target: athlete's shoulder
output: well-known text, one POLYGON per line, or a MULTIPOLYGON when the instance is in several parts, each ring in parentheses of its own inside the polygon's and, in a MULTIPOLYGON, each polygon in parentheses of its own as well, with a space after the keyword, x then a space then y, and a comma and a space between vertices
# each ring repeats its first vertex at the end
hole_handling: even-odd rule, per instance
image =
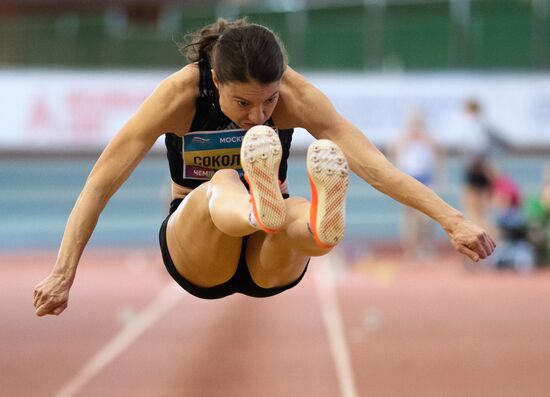
POLYGON ((159 88, 176 98, 183 95, 188 96, 198 96, 199 74, 199 69, 197 64, 193 63, 194 64, 189 64, 164 79, 160 84, 159 88))
POLYGON ((277 109, 274 113, 275 121, 285 126, 289 125, 295 128, 298 127, 304 128, 311 133, 333 127, 340 121, 334 107, 328 97, 305 77, 299 73, 288 67, 283 76, 281 83, 280 96, 277 109))
POLYGON ((289 67, 287 67, 281 81, 281 96, 286 97, 287 101, 294 102, 298 102, 302 104, 314 103, 321 99, 325 96, 320 90, 305 77, 303 75, 289 67))
POLYGON ((170 131, 179 134, 181 134, 187 130, 191 124, 192 118, 195 112, 195 105, 198 94, 198 68, 192 65, 188 65, 162 80, 153 92, 142 105, 137 113, 134 117, 139 125, 155 125, 154 130, 170 131))
POLYGON ((158 86, 153 93, 150 99, 156 108, 162 109, 159 115, 178 117, 182 117, 181 114, 188 115, 194 114, 196 101, 199 94, 198 82, 199 80, 199 71, 196 65, 191 64, 184 67, 178 71, 165 78, 158 86), (178 114, 181 116, 176 116, 178 114))
POLYGON ((289 66, 287 66, 281 80, 281 85, 283 90, 295 95, 300 93, 304 90, 311 86, 311 83, 302 75, 293 69, 289 66))
POLYGON ((278 105, 274 113, 275 118, 278 119, 278 123, 291 127, 303 127, 311 117, 320 117, 317 113, 319 101, 323 99, 322 93, 301 74, 289 67, 287 67, 281 80, 280 95, 278 105))

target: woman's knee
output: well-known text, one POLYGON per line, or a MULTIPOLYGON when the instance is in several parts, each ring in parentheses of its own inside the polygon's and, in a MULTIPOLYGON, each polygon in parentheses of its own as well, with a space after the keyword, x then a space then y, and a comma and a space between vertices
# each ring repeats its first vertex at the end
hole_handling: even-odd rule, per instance
POLYGON ((290 212, 303 209, 304 208, 309 208, 310 204, 308 200, 302 197, 298 196, 294 196, 285 200, 286 210, 287 208, 287 213, 290 212))
POLYGON ((235 186, 239 185, 244 188, 239 175, 237 171, 232 169, 221 169, 223 170, 218 170, 207 184, 207 196, 209 200, 213 193, 214 189, 225 186, 235 186))
POLYGON ((211 184, 224 183, 228 182, 232 183, 238 181, 240 181, 240 177, 238 172, 236 170, 230 169, 221 169, 214 173, 214 174, 209 183, 211 184))
POLYGON ((292 196, 285 200, 285 205, 286 203, 287 208, 293 208, 297 206, 308 205, 309 205, 309 201, 303 197, 299 196, 292 196))

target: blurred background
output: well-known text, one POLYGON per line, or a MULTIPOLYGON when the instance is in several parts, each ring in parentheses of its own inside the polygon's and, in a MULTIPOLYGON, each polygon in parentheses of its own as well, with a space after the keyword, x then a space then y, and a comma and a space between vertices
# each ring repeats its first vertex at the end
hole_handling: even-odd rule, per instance
MULTIPOLYGON (((431 188, 493 234, 499 246, 494 256, 477 267, 453 254, 443 232, 423 215, 406 210, 353 175, 347 203, 347 235, 333 262, 341 272, 336 285, 344 312, 345 334, 356 355, 352 359, 360 393, 343 395, 414 395, 525 395, 548 395, 540 374, 549 369, 548 271, 550 239, 550 0, 92 0, 0 0, 0 256, 1 282, 13 285, 1 310, 5 319, 12 310, 8 302, 24 302, 0 340, 0 349, 6 349, 0 381, 30 397, 37 390, 59 390, 65 380, 24 384, 20 378, 30 363, 43 371, 44 357, 19 355, 21 339, 31 328, 43 332, 45 323, 35 323, 28 295, 53 264, 68 215, 100 151, 161 80, 186 64, 176 45, 189 33, 220 18, 246 17, 277 32, 287 48, 290 64, 326 93, 341 113, 355 123, 396 165, 431 188), (416 356, 408 350, 411 334, 422 351, 416 356), (463 376, 461 385, 443 377, 443 373, 463 376), (24 295, 15 283, 18 277, 25 279, 24 295), (470 279, 480 269, 488 270, 480 279, 470 279), (381 352, 367 342, 377 338, 381 352), (408 302, 403 309, 394 299, 408 302), (400 384, 393 374, 404 374, 400 384), (17 269, 23 276, 9 275, 17 269), (455 372, 464 363, 466 370, 455 372)), ((132 278, 144 274, 155 288, 167 280, 141 271, 149 265, 162 272, 158 251, 158 229, 169 204, 169 171, 162 138, 106 207, 84 257, 108 275, 122 263, 132 263, 132 278)), ((288 169, 291 195, 310 196, 303 155, 311 138, 305 130, 297 130, 288 169)), ((89 301, 114 307, 104 297, 122 297, 125 283, 107 286, 102 275, 86 279, 106 289, 101 297, 79 285, 88 301, 81 300, 64 328, 70 335, 85 335, 89 329, 72 328, 82 310, 90 310, 89 301)), ((126 324, 134 312, 124 305, 115 315, 95 312, 93 318, 116 319, 115 324, 126 324)), ((96 389, 119 395, 181 395, 133 389, 127 373, 128 389, 96 389)), ((73 345, 73 357, 62 374, 73 375, 86 359, 73 345)), ((52 325, 45 345, 52 356, 57 354, 59 329, 52 325)), ((308 319, 309 309, 286 316, 285 323, 308 319)), ((325 395, 321 391, 293 394, 282 388, 281 395, 325 395)), ((105 326, 100 334, 106 338, 118 328, 105 326)), ((149 296, 129 298, 129 302, 143 302, 149 296)), ((303 290, 292 293, 310 294, 307 283, 303 290)), ((199 391, 208 382, 198 378, 199 391)), ((88 343, 90 356, 98 346, 88 343)), ((176 332, 192 327, 186 322, 176 332)))
MULTIPOLYGON (((523 198, 538 195, 544 182, 544 161, 550 147, 550 41, 550 4, 547 0, 355 1, 350 0, 222 1, 153 1, 137 0, 115 1, 3 0, 0 4, 0 102, 1 220, 0 248, 57 247, 67 215, 98 153, 161 79, 186 64, 176 45, 190 32, 220 17, 233 18, 245 16, 274 30, 286 44, 291 66, 306 75, 328 95, 341 113, 354 122, 386 153, 408 130, 412 112, 421 114, 426 132, 438 147, 437 175, 431 184, 450 203, 464 210, 464 156, 487 138, 462 116, 465 101, 476 100, 482 109, 482 129, 490 129, 507 144, 492 155, 496 166, 515 180, 523 198)), ((90 244, 105 245, 156 244, 157 227, 165 211, 168 177, 163 151, 162 140, 109 205, 90 244)), ((348 200, 348 240, 395 242, 399 240, 402 215, 400 206, 355 180, 348 200)), ((297 131, 290 177, 292 194, 309 196, 301 155, 310 139, 305 131, 297 131)), ((432 161, 421 157, 412 162, 432 161)))

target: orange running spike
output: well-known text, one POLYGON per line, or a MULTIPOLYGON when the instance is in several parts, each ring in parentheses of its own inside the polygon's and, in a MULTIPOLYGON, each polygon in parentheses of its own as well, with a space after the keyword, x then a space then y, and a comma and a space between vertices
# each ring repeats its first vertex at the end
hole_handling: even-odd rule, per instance
POLYGON ((261 125, 253 127, 247 131, 243 139, 241 150, 241 164, 245 173, 245 178, 249 185, 251 206, 255 220, 260 228, 267 233, 274 233, 283 226, 286 216, 286 207, 279 186, 278 174, 279 166, 282 156, 282 149, 278 134, 270 127, 261 125))
POLYGON ((310 210, 310 225, 313 236, 318 246, 322 248, 331 248, 340 242, 344 236, 345 224, 345 197, 349 182, 349 170, 346 158, 340 148, 334 143, 328 140, 323 139, 313 142, 309 147, 307 153, 307 169, 312 195, 312 200, 310 210))

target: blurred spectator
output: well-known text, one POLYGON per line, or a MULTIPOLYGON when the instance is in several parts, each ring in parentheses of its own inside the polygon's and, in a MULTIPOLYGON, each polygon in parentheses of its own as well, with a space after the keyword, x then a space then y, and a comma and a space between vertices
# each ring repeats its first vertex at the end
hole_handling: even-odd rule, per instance
POLYGON ((494 175, 492 186, 492 202, 495 213, 495 222, 497 226, 497 246, 493 255, 488 263, 499 269, 510 269, 525 273, 532 271, 535 265, 535 250, 528 238, 528 231, 527 219, 521 209, 521 193, 519 188, 513 179, 502 173, 497 174, 499 175, 494 175))
POLYGON ((489 226, 488 217, 488 213, 490 204, 492 177, 493 169, 490 161, 491 143, 481 116, 481 106, 476 100, 468 100, 464 105, 464 113, 465 117, 462 146, 466 156, 464 174, 465 182, 463 196, 465 211, 467 215, 475 222, 488 230, 493 229, 489 226))
POLYGON ((488 220, 491 201, 491 193, 495 170, 493 155, 497 150, 511 150, 511 145, 499 135, 483 116, 481 104, 476 99, 470 99, 464 102, 463 112, 464 118, 461 124, 460 139, 460 147, 464 156, 464 179, 465 183, 463 197, 465 214, 487 230, 494 231, 494 227, 488 220))
MULTIPOLYGON (((438 159, 438 147, 426 129, 423 112, 414 109, 410 114, 406 131, 390 148, 390 156, 398 168, 432 189, 435 181, 434 170, 438 169, 436 163, 438 159)), ((430 218, 418 211, 404 206, 403 211, 401 238, 404 254, 411 260, 423 260, 431 258, 435 254, 436 246, 434 225, 430 218)))
POLYGON ((538 266, 546 265, 550 265, 550 169, 546 175, 544 182, 539 194, 526 200, 523 208, 527 221, 527 233, 529 241, 533 244, 536 254, 536 262, 538 266))

